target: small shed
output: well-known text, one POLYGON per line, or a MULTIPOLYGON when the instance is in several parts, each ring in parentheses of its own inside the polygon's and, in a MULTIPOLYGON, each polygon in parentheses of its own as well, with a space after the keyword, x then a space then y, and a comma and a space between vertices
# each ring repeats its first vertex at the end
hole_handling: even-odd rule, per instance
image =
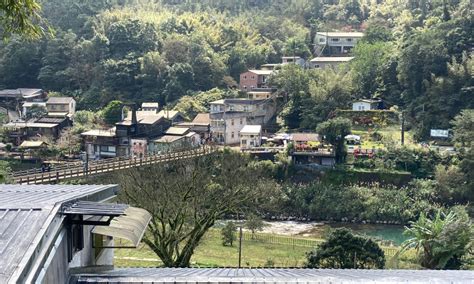
POLYGON ((377 99, 359 99, 361 100, 357 100, 352 103, 352 110, 355 111, 361 111, 376 110, 381 109, 381 105, 382 101, 377 99))
POLYGON ((247 148, 258 147, 261 145, 262 131, 262 126, 260 125, 245 125, 239 133, 240 133, 240 144, 241 148, 247 148))

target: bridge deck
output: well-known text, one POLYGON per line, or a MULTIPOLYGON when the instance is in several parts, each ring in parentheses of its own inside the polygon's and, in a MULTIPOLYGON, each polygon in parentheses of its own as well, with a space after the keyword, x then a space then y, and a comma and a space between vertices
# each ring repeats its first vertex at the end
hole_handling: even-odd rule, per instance
POLYGON ((14 182, 18 184, 36 184, 53 183, 68 179, 79 178, 126 169, 136 167, 166 162, 176 160, 191 158, 209 154, 215 150, 208 147, 203 147, 198 149, 175 152, 157 155, 152 155, 141 158, 131 157, 122 157, 89 162, 87 168, 81 163, 76 163, 63 167, 52 168, 50 172, 41 172, 41 169, 37 169, 12 173, 11 176, 14 182))

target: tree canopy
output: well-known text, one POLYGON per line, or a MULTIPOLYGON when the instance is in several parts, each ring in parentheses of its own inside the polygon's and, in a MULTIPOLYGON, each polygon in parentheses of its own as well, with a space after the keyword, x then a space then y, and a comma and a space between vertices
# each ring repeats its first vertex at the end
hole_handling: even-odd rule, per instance
POLYGON ((331 233, 327 239, 316 249, 307 254, 307 262, 306 266, 310 268, 322 268, 345 269, 382 269, 385 265, 385 258, 384 253, 377 243, 370 239, 355 235, 348 229, 343 228, 341 229, 337 229, 331 233))

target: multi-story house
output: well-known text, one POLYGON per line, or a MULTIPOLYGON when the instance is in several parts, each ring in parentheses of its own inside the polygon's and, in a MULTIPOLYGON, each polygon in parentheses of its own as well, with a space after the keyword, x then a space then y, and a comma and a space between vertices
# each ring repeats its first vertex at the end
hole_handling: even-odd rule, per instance
POLYGON ((48 116, 53 117, 70 117, 75 114, 76 105, 76 101, 71 97, 51 97, 47 100, 46 104, 46 108, 48 113, 48 116))
POLYGON ((349 62, 355 57, 316 57, 311 60, 309 64, 310 68, 319 69, 335 68, 341 64, 344 64, 349 62))
POLYGON ((129 156, 131 155, 139 157, 146 155, 148 147, 151 141, 162 135, 172 124, 183 121, 180 113, 176 111, 161 111, 159 112, 144 110, 137 111, 133 109, 125 119, 115 124, 115 127, 105 130, 99 130, 97 129, 88 131, 81 134, 85 140, 85 147, 87 152, 91 158, 104 158, 124 156, 129 156))
POLYGON ((236 144, 240 143, 239 133, 245 125, 249 124, 256 125, 264 125, 275 115, 276 109, 276 99, 273 97, 264 100, 242 99, 244 98, 225 99, 211 102, 210 107, 211 135, 214 141, 220 144, 236 144))
POLYGON ((239 87, 241 91, 252 91, 253 89, 260 88, 267 88, 269 87, 268 82, 269 77, 275 72, 272 70, 250 70, 246 72, 245 72, 240 75, 240 80, 239 87))
POLYGON ((359 32, 317 32, 315 38, 315 43, 320 49, 327 48, 327 52, 331 55, 338 55, 349 54, 356 44, 364 35, 363 33, 359 32))

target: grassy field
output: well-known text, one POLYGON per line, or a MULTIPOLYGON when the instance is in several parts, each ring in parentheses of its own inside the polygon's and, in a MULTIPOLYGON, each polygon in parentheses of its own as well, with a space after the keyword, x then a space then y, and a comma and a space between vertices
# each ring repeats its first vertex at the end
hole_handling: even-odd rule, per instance
MULTIPOLYGON (((396 144, 400 144, 401 138, 401 132, 399 126, 390 126, 385 128, 379 129, 373 129, 369 132, 367 128, 356 127, 352 130, 352 134, 361 136, 361 145, 362 149, 370 149, 374 148, 379 149, 384 149, 386 148, 384 144, 387 141, 391 141, 396 144), (370 138, 370 134, 376 131, 383 137, 381 141, 375 141, 371 136, 370 138)), ((419 147, 419 145, 414 141, 413 134, 410 130, 405 133, 405 145, 409 147, 419 147)))
MULTIPOLYGON (((302 238, 296 238, 285 236, 278 236, 267 234, 258 234, 254 240, 249 233, 245 233, 242 245, 242 267, 303 267, 305 262, 305 256, 314 246, 323 241, 318 239, 302 238)), ((197 249, 192 259, 192 266, 197 267, 238 267, 238 242, 234 243, 234 247, 223 247, 221 240, 220 235, 218 230, 213 230, 207 234, 203 241, 197 249)), ((161 263, 156 256, 146 245, 142 244, 138 249, 115 249, 115 265, 118 267, 154 267, 161 266, 161 263)), ((388 268, 418 268, 411 262, 414 257, 413 253, 409 253, 408 257, 398 262, 392 258, 399 248, 393 247, 383 247, 384 251, 386 255, 388 268)))

